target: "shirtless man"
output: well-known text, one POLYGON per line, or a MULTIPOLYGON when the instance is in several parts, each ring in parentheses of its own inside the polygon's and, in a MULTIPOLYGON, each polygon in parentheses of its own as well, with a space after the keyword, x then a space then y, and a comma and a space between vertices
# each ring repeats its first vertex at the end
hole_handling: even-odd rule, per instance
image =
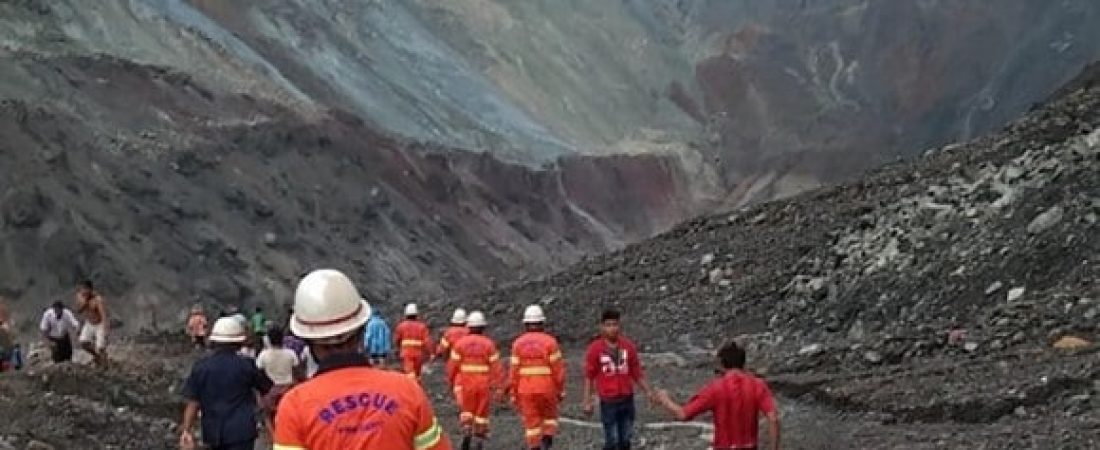
POLYGON ((80 334, 79 340, 81 344, 81 348, 92 355, 97 366, 106 368, 108 363, 107 352, 107 338, 109 327, 109 320, 104 299, 94 290, 92 282, 84 279, 78 286, 77 295, 77 312, 85 319, 80 334))

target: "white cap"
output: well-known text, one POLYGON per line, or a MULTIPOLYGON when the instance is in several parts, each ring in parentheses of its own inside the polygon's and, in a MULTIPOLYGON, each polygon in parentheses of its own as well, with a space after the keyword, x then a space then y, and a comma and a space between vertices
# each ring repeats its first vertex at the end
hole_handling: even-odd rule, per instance
POLYGON ((467 326, 472 327, 483 327, 487 326, 487 322, 485 317, 483 313, 479 311, 474 311, 469 314, 467 321, 467 326))
POLYGON ((544 313, 542 309, 539 305, 529 305, 525 310, 523 317, 523 323, 527 324, 536 323, 544 323, 546 319, 544 313))
POLYGON ((304 339, 321 339, 341 336, 362 327, 370 318, 371 312, 369 304, 361 298, 358 292, 348 277, 339 271, 327 269, 311 272, 300 281, 295 294, 294 311, 290 325, 291 331, 297 336, 304 339))
POLYGON ((416 304, 414 303, 410 303, 405 306, 404 313, 405 316, 413 316, 418 315, 418 308, 416 304))
POLYGON ((247 339, 247 332, 238 320, 231 317, 224 317, 218 319, 213 326, 210 334, 209 341, 216 343, 244 343, 247 339))
POLYGON ((462 308, 457 308, 454 312, 451 319, 451 324, 464 324, 468 321, 466 311, 462 308))

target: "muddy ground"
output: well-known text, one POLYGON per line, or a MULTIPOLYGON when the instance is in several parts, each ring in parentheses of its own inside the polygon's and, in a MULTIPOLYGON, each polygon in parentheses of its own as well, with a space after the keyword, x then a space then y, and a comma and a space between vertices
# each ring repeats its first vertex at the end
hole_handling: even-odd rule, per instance
MULTIPOLYGON (((1090 449, 1100 444, 1100 354, 1092 348, 1073 352, 1036 348, 981 357, 969 355, 926 360, 918 367, 859 370, 807 370, 764 374, 779 398, 784 426, 784 448, 801 449, 872 448, 965 448, 976 449, 1031 448, 1090 449), (1023 388, 1013 391, 1001 389, 1005 378, 1017 379, 1023 388)), ((190 364, 198 355, 176 341, 169 343, 133 342, 118 346, 116 366, 103 373, 80 363, 54 367, 39 365, 24 372, 0 376, 0 448, 113 449, 174 449, 181 402, 177 392, 190 364)), ((683 400, 714 375, 708 354, 688 350, 643 355, 651 382, 683 400)), ((665 414, 639 399, 639 421, 636 449, 706 449, 710 431, 705 424, 669 424, 665 414)), ((563 428, 558 449, 600 449, 601 430, 580 411, 579 361, 570 358, 569 394, 563 408, 563 428)), ((497 406, 493 418, 492 449, 520 448, 523 432, 517 415, 507 407, 497 406)), ((446 428, 457 441, 457 415, 437 364, 426 378, 426 387, 446 428)), ((750 362, 754 370, 766 373, 772 362, 764 354, 750 362)))

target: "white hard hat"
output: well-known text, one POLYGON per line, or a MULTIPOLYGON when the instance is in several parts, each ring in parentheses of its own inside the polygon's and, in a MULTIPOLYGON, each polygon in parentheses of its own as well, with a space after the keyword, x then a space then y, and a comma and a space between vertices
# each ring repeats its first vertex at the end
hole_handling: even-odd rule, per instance
POLYGON ((241 343, 247 340, 248 335, 246 329, 242 326, 240 322, 232 317, 224 317, 218 319, 213 325, 209 339, 213 343, 241 343))
POLYGON ((467 325, 470 327, 486 327, 487 323, 486 319, 483 313, 479 311, 474 311, 469 314, 467 321, 467 325))
POLYGON ((297 336, 304 339, 321 339, 341 336, 362 327, 370 318, 371 312, 369 304, 361 298, 358 292, 348 277, 339 271, 327 269, 312 271, 299 282, 295 295, 294 312, 290 325, 291 331, 297 336))
POLYGON ((418 308, 416 304, 414 303, 410 303, 405 306, 404 312, 405 316, 413 316, 418 315, 418 308))
POLYGON ((534 323, 542 323, 546 321, 544 313, 542 309, 539 305, 529 305, 525 310, 523 317, 523 323, 527 324, 534 323))
POLYGON ((462 324, 466 323, 468 319, 466 312, 463 308, 457 308, 454 312, 451 319, 451 324, 462 324))

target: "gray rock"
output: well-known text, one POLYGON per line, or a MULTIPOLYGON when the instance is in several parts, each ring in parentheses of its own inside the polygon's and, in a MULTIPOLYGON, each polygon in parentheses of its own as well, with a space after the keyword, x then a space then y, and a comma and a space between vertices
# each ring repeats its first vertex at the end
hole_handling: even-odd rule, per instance
POLYGON ((818 343, 814 343, 803 347, 798 351, 798 355, 803 356, 815 356, 820 354, 825 351, 825 345, 818 343))
POLYGON ((848 332, 848 337, 850 340, 859 341, 863 340, 865 336, 865 328, 862 320, 857 320, 850 328, 848 332))
POLYGON ((706 266, 708 266, 715 261, 715 255, 712 253, 706 253, 701 259, 701 265, 706 266))
POLYGON ((978 350, 979 346, 980 345, 976 342, 970 341, 972 342, 966 342, 964 345, 964 350, 968 352, 972 353, 978 350))
POLYGON ((1027 231, 1032 234, 1039 234, 1049 229, 1060 222, 1064 215, 1063 207, 1058 206, 1054 206, 1035 217, 1027 227, 1027 231))
POLYGON ((720 282, 724 280, 724 272, 721 268, 717 268, 712 270, 708 273, 708 280, 712 285, 716 285, 720 283, 720 282))
POLYGON ((1010 290, 1007 295, 1007 301, 1011 303, 1011 302, 1015 302, 1022 298, 1026 292, 1026 288, 1022 287, 1018 287, 1010 290))
POLYGON ((985 291, 985 295, 991 295, 1003 288, 1003 283, 996 281, 987 287, 985 291))
POLYGON ((872 364, 879 364, 885 359, 881 353, 871 350, 873 351, 868 351, 864 353, 864 359, 868 362, 872 364))

